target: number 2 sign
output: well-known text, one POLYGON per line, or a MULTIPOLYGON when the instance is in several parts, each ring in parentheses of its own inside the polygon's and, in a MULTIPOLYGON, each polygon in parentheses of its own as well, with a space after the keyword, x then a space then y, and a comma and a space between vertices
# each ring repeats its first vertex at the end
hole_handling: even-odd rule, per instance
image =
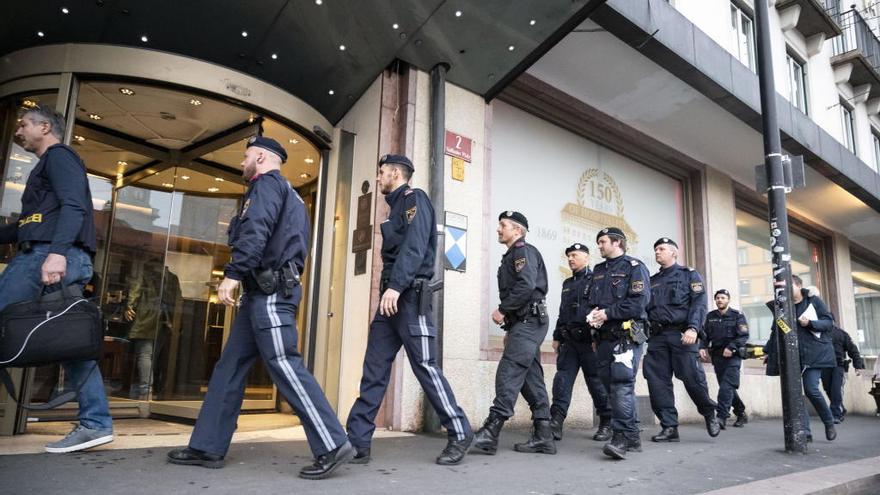
POLYGON ((471 158, 472 140, 446 129, 445 138, 445 154, 451 156, 460 158, 468 162, 471 162, 471 158))

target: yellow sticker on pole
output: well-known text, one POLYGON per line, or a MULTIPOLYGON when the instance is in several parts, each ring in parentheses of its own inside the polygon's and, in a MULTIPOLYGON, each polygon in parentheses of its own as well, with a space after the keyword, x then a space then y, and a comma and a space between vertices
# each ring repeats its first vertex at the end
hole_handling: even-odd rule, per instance
POLYGON ((792 330, 791 329, 787 324, 783 318, 777 318, 776 323, 777 327, 786 334, 790 332, 792 330))

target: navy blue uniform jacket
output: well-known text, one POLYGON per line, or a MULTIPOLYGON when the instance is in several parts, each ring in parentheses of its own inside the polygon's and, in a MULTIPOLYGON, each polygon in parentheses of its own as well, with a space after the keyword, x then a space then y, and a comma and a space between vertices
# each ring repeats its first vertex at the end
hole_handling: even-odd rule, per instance
POLYGON ((667 268, 661 268, 659 272, 651 277, 651 285, 652 299, 648 311, 650 322, 666 325, 684 324, 683 331, 689 328, 699 331, 702 327, 707 309, 707 300, 702 279, 699 273, 694 269, 675 264, 667 268))
POLYGON ((612 325, 618 325, 624 321, 632 319, 645 321, 647 317, 646 309, 650 303, 652 298, 649 273, 646 266, 640 260, 624 254, 616 258, 608 259, 596 265, 593 270, 592 279, 588 293, 587 302, 590 311, 594 308, 604 309, 608 318, 605 326, 612 325))
POLYGON ((570 326, 587 327, 586 316, 593 309, 588 306, 586 301, 592 276, 590 269, 586 267, 567 278, 563 283, 558 319, 553 334, 553 340, 560 341, 564 340, 562 330, 570 326))
POLYGON ((436 250, 436 240, 435 219, 433 207, 425 192, 404 184, 384 197, 390 208, 389 218, 380 225, 383 239, 381 253, 383 264, 382 278, 386 283, 386 287, 401 293, 412 285, 416 278, 432 279, 434 272, 434 261, 436 250))

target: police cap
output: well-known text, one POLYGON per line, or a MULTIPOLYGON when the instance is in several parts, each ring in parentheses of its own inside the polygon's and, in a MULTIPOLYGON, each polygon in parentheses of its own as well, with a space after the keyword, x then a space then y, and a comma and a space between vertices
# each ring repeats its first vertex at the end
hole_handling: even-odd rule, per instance
POLYGON ((275 154, 281 158, 281 162, 285 163, 287 159, 287 154, 283 147, 274 139, 258 135, 256 136, 252 136, 247 142, 246 148, 253 147, 258 147, 269 151, 275 154))
POLYGON ((719 296, 717 295, 722 294, 730 298, 730 294, 728 290, 726 289, 720 289, 716 291, 713 297, 713 298, 719 296))
POLYGON ((522 213, 515 211, 508 210, 501 213, 498 218, 499 220, 506 219, 514 222, 522 226, 528 231, 528 222, 526 218, 522 213))
POLYGON ((404 166, 409 169, 412 174, 414 171, 414 167, 410 159, 404 155, 390 154, 386 154, 380 158, 379 162, 379 166, 386 164, 395 164, 404 166))
POLYGON ((597 234, 596 241, 598 242, 599 238, 606 235, 613 239, 614 238, 626 240, 626 237, 622 230, 616 227, 607 227, 600 230, 597 234))
POLYGON ((658 245, 665 244, 671 245, 678 249, 678 246, 676 242, 671 239, 666 237, 662 237, 655 242, 653 246, 656 249, 658 245))
POLYGON ((567 255, 575 251, 580 251, 589 254, 589 250, 587 246, 584 244, 580 243, 576 243, 572 245, 565 249, 565 254, 567 255))

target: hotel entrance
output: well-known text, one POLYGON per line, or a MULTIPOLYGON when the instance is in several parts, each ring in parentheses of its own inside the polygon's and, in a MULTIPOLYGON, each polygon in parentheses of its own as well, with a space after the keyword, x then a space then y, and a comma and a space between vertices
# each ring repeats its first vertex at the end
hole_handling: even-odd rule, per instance
MULTIPOLYGON (((321 155, 318 148, 290 125, 229 101, 212 98, 187 90, 142 83, 95 80, 76 83, 68 116, 69 141, 88 167, 99 249, 94 260, 95 276, 86 289, 100 302, 107 326, 101 369, 114 418, 153 415, 196 418, 212 371, 229 334, 236 310, 218 303, 216 291, 231 253, 226 244, 229 219, 237 213, 245 187, 239 168, 247 138, 259 133, 283 143, 290 157, 281 171, 305 201, 314 225, 321 155)), ((5 178, 0 197, 0 221, 7 223, 17 220, 24 183, 38 159, 10 140, 5 147, 5 178)), ((276 391, 262 363, 258 361, 249 373, 243 410, 277 410, 276 391)), ((65 375, 58 365, 27 371, 31 401, 42 402, 65 387, 65 375)), ((56 106, 57 92, 18 95, 5 100, 6 127, 25 109, 38 105, 56 106)), ((75 418, 76 403, 52 411, 27 413, 28 421, 75 418)), ((311 266, 304 269, 302 308, 309 308, 311 266)), ((301 347, 308 311, 301 309, 298 319, 301 347)), ((4 266, 15 252, 8 249, 0 261, 4 266)), ((11 139, 11 132, 1 137, 0 142, 11 139)))

